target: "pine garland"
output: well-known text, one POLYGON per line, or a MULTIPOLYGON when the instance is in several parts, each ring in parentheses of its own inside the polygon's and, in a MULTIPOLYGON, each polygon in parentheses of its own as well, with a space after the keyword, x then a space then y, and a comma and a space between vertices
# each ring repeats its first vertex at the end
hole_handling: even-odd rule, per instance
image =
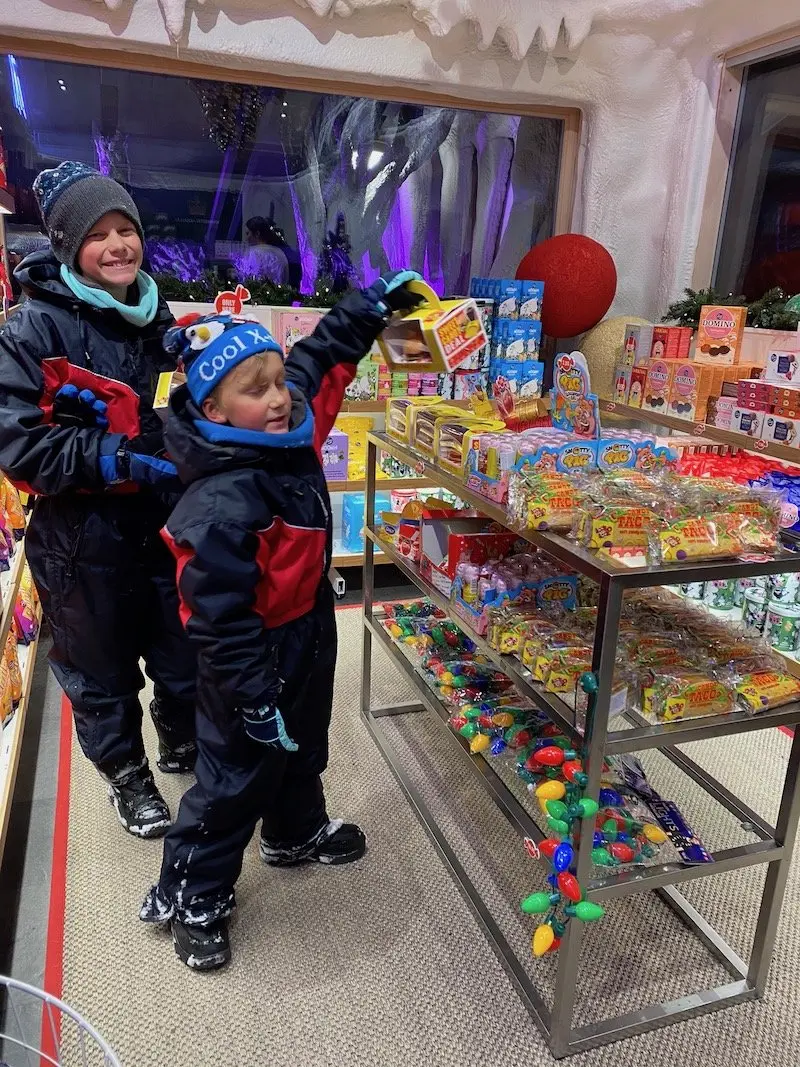
POLYGON ((701 308, 706 305, 747 306, 747 325, 756 328, 793 331, 797 330, 800 319, 800 309, 795 298, 788 300, 785 292, 779 288, 772 288, 758 300, 748 303, 744 296, 724 295, 711 288, 696 291, 688 288, 684 290, 684 298, 671 304, 661 321, 696 329, 699 324, 701 308))
POLYGON ((333 307, 344 293, 334 291, 329 279, 318 277, 313 294, 300 293, 287 285, 276 284, 260 278, 238 278, 223 282, 212 270, 195 280, 184 282, 170 273, 154 273, 153 278, 157 285, 160 293, 165 299, 184 302, 212 303, 221 290, 235 289, 239 282, 249 289, 251 296, 250 303, 254 305, 292 306, 297 305, 309 307, 333 307))

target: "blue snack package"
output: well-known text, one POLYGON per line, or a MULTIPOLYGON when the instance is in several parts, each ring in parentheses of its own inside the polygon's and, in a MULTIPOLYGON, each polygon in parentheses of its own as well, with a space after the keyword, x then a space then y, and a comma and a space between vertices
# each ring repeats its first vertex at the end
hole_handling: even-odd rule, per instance
POLYGON ((527 358, 525 353, 527 338, 527 322, 516 320, 504 320, 504 349, 502 358, 507 361, 522 362, 527 358))
POLYGON ((499 283, 497 318, 514 319, 519 318, 519 311, 521 295, 521 283, 515 279, 502 279, 499 283))
POLYGON ((538 398, 542 396, 544 371, 544 364, 535 360, 527 359, 522 365, 523 368, 520 395, 527 399, 538 398))
POLYGON ((526 320, 526 342, 525 346, 526 356, 530 359, 539 359, 540 355, 542 328, 540 320, 526 320))
POLYGON ((533 281, 523 280, 521 283, 520 306, 519 317, 534 320, 540 320, 544 289, 544 283, 540 281, 533 281))

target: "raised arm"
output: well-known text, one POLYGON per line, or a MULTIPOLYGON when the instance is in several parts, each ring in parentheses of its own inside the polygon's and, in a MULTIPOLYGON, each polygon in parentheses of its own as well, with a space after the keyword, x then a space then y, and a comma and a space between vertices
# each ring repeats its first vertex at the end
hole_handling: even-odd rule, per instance
POLYGON ((312 405, 315 418, 315 447, 319 449, 331 430, 342 404, 346 387, 354 378, 358 362, 365 357, 395 310, 412 307, 419 299, 405 289, 406 283, 421 277, 412 271, 398 271, 380 278, 366 290, 349 293, 323 317, 310 337, 298 341, 293 347, 286 364, 287 379, 298 386, 312 405))

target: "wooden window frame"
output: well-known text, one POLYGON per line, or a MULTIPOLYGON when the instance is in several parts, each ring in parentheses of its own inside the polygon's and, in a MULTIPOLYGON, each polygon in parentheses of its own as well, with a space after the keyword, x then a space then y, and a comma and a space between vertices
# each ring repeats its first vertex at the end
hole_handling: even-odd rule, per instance
POLYGON ((797 27, 750 40, 718 56, 722 67, 716 107, 715 132, 709 165, 691 286, 697 289, 704 288, 711 284, 716 274, 724 223, 726 218, 733 152, 738 137, 741 112, 749 67, 754 64, 794 53, 800 54, 800 34, 797 27))
POLYGON ((381 86, 342 80, 302 78, 250 68, 224 68, 178 57, 117 49, 79 46, 73 43, 28 39, 0 33, 0 49, 3 54, 12 53, 18 56, 98 67, 108 67, 145 73, 248 84, 407 103, 535 117, 561 119, 563 126, 559 163, 553 233, 558 234, 571 232, 575 223, 579 161, 581 156, 582 113, 579 108, 544 105, 513 101, 479 100, 421 89, 394 81, 381 86))

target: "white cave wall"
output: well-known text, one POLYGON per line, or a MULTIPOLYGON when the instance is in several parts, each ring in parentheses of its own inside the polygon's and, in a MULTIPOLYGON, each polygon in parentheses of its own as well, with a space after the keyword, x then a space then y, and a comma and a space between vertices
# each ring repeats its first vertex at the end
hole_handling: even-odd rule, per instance
MULTIPOLYGON (((0 10, 0 32, 190 59, 211 64, 350 82, 393 83, 400 99, 404 85, 445 91, 478 104, 488 98, 508 103, 511 114, 515 100, 581 107, 584 119, 574 227, 605 243, 617 261, 620 282, 614 310, 654 315, 690 280, 712 143, 721 52, 753 38, 800 23, 797 0, 598 0, 3 0, 0 10)), ((498 166, 508 166, 499 130, 495 147, 498 166)), ((460 221, 455 210, 446 223, 456 235, 460 221)), ((445 160, 443 184, 449 179, 445 160)))

